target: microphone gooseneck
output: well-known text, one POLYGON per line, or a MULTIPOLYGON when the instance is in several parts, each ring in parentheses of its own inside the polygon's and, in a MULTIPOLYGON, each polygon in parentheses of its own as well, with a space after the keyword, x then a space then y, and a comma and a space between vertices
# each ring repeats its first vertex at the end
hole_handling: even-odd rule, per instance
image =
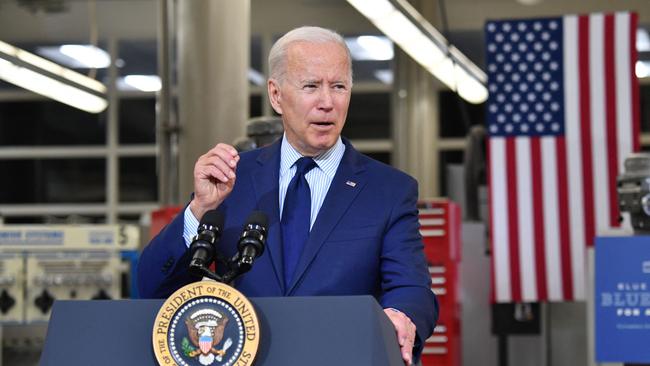
POLYGON ((205 276, 206 272, 211 272, 207 269, 214 260, 216 253, 216 244, 219 240, 222 233, 224 222, 224 215, 220 212, 216 210, 211 210, 205 213, 199 224, 197 235, 193 238, 190 246, 190 250, 192 257, 189 268, 189 271, 192 276, 199 277, 205 276))
POLYGON ((266 214, 260 211, 255 211, 248 217, 237 245, 238 251, 232 259, 230 265, 230 270, 227 274, 223 276, 223 281, 227 283, 232 281, 237 277, 247 272, 251 269, 256 258, 260 256, 264 251, 265 244, 267 236, 268 218, 266 214))
POLYGON ((222 235, 224 224, 224 215, 215 209, 207 212, 200 221, 196 236, 192 240, 190 247, 191 258, 189 272, 191 276, 202 278, 206 277, 224 283, 229 283, 244 273, 250 271, 256 258, 263 254, 268 230, 268 218, 266 214, 260 211, 254 211, 247 219, 238 242, 236 254, 229 260, 225 258, 215 248, 222 235), (225 268, 225 273, 221 276, 213 272, 208 268, 216 260, 220 268, 225 268))
POLYGON ((254 260, 264 252, 268 222, 267 216, 262 211, 254 211, 248 218, 238 244, 238 251, 239 251, 242 263, 249 266, 252 266, 254 260))

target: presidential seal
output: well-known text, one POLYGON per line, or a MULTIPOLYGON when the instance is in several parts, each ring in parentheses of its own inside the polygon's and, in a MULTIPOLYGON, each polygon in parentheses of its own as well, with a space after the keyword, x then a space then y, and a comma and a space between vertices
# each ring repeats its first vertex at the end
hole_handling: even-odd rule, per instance
POLYGON ((236 289, 216 281, 200 281, 182 287, 169 297, 161 307, 155 320, 153 331, 153 349, 159 365, 198 366, 244 366, 253 364, 259 343, 259 322, 252 304, 236 289))

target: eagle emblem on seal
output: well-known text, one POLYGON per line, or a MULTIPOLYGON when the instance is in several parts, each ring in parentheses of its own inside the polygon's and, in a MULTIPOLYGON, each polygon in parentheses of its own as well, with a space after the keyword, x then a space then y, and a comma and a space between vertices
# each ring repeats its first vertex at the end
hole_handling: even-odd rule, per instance
POLYGON ((203 365, 211 365, 215 360, 220 362, 228 349, 232 344, 232 339, 228 338, 224 343, 221 349, 216 348, 223 338, 225 329, 229 319, 224 314, 212 309, 203 309, 192 313, 186 317, 185 322, 190 340, 184 338, 182 342, 183 353, 190 358, 194 358, 198 357, 198 361, 203 365))

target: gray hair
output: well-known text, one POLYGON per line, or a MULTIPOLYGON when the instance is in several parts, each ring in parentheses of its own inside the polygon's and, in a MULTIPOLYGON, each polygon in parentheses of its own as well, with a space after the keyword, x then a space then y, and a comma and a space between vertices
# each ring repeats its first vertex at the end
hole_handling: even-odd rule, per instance
POLYGON ((332 42, 338 44, 345 49, 348 60, 350 82, 352 82, 352 62, 350 52, 342 36, 331 30, 324 28, 312 26, 303 26, 295 29, 288 32, 275 42, 269 53, 268 62, 270 77, 271 78, 282 82, 286 72, 287 60, 287 52, 290 45, 296 42, 323 43, 327 43, 332 42))

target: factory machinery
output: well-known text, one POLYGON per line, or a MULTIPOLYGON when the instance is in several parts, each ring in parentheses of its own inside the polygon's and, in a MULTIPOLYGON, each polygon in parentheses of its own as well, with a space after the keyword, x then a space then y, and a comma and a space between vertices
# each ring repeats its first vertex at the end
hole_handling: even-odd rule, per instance
POLYGON ((135 272, 140 242, 140 227, 133 225, 0 225, 0 330, 4 348, 37 350, 41 344, 54 301, 60 300, 113 299, 136 297, 135 272))

